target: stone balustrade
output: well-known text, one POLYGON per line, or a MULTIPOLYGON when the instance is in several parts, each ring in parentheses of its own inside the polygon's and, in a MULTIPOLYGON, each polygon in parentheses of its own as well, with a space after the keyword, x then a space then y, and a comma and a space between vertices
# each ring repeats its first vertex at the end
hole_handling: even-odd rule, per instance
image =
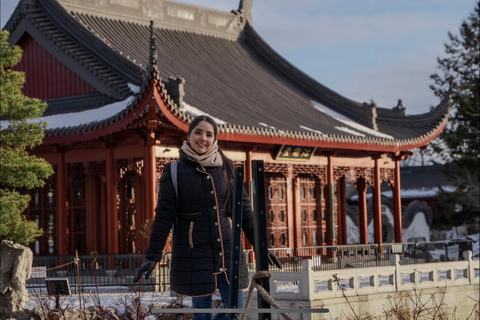
MULTIPOLYGON (((365 307, 369 314, 380 315, 388 305, 388 299, 406 299, 412 301, 415 295, 435 295, 439 297, 446 294, 449 298, 442 301, 449 310, 458 310, 457 317, 472 311, 476 304, 478 309, 479 275, 479 260, 472 260, 472 252, 467 250, 464 254, 464 260, 446 262, 400 265, 400 255, 391 255, 391 266, 319 271, 314 271, 312 260, 303 260, 303 272, 273 272, 270 281, 270 292, 273 298, 283 307, 328 308, 332 311, 329 315, 312 314, 312 319, 334 319, 341 316, 346 307, 345 300, 348 299, 354 309, 360 310, 365 307), (457 307, 463 304, 465 311, 457 307)), ((308 315, 304 315, 302 319, 310 319, 308 315)), ((405 305, 410 304, 406 300, 405 305)))

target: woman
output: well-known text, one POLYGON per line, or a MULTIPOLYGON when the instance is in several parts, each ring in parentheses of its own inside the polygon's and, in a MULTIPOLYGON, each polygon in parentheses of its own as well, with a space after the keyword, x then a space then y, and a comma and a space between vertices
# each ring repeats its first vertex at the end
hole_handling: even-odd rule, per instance
MULTIPOLYGON (((212 308, 212 295, 219 289, 222 298, 223 306, 228 308, 229 278, 232 234, 231 217, 233 194, 233 179, 234 169, 232 161, 226 157, 217 144, 217 125, 210 116, 197 116, 190 125, 186 140, 181 148, 177 171, 178 199, 172 182, 171 165, 167 164, 160 180, 160 187, 152 232, 145 260, 134 280, 136 283, 144 273, 147 280, 160 258, 172 225, 174 226, 170 287, 176 293, 192 297, 193 308, 212 308)), ((249 242, 254 243, 254 219, 247 193, 243 192, 243 205, 242 228, 249 242)), ((244 290, 248 285, 248 273, 243 252, 242 251, 239 275, 239 287, 244 290)), ((243 308, 245 301, 242 289, 239 294, 238 308, 243 308)), ((195 313, 194 319, 210 319, 212 315, 195 313)), ((220 313, 215 319, 226 316, 220 313)))

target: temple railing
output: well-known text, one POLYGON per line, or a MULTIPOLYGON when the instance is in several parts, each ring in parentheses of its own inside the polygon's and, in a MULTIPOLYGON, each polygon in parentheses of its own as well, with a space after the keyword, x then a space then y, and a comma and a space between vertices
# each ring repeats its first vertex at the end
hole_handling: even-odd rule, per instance
MULTIPOLYGON (((464 252, 471 249, 472 243, 465 242, 457 243, 439 242, 435 243, 391 243, 379 245, 375 244, 357 245, 325 246, 292 248, 279 248, 271 249, 282 264, 282 270, 272 265, 269 270, 288 273, 303 272, 304 268, 303 261, 308 260, 313 271, 344 270, 361 269, 373 267, 386 267, 391 266, 392 257, 396 256, 400 265, 435 263, 464 260, 464 252)), ((33 256, 33 267, 45 266, 47 278, 67 278, 71 286, 77 288, 79 283, 84 290, 118 290, 122 288, 126 290, 134 286, 132 279, 143 260, 143 254, 126 254, 104 255, 80 255, 77 263, 74 255, 48 256, 33 256)), ((142 280, 141 284, 146 290, 169 291, 169 278, 171 253, 165 253, 149 281, 142 280)), ((45 288, 45 278, 32 278, 27 281, 27 287, 45 288)), ((255 271, 255 259, 253 250, 245 250, 249 271, 255 271)))

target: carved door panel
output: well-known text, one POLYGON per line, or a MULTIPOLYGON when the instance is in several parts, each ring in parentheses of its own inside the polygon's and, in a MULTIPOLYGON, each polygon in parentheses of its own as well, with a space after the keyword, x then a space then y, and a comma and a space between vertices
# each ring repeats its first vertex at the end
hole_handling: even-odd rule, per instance
POLYGON ((325 208, 325 201, 322 194, 322 189, 320 185, 319 180, 313 177, 298 177, 299 191, 299 197, 300 217, 298 217, 298 221, 300 221, 301 239, 301 246, 317 246, 322 245, 322 232, 324 232, 322 222, 323 211, 325 208))
POLYGON ((136 205, 137 187, 136 171, 127 171, 120 180, 118 184, 118 198, 119 196, 118 207, 119 233, 119 253, 134 253, 137 251, 136 244, 137 206, 136 205))
POLYGON ((288 225, 290 222, 288 221, 287 202, 287 183, 286 179, 282 174, 276 173, 266 173, 266 199, 267 221, 267 234, 270 247, 275 247, 279 248, 288 246, 288 225))

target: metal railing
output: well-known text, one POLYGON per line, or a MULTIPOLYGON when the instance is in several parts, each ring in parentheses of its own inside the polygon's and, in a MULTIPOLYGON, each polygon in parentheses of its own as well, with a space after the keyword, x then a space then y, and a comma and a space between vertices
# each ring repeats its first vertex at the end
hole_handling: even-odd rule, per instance
MULTIPOLYGON (((399 254, 401 265, 461 260, 463 259, 463 251, 472 249, 472 242, 459 242, 403 243, 349 245, 290 248, 279 248, 271 249, 282 265, 282 269, 270 265, 270 271, 285 272, 302 272, 302 260, 312 260, 313 271, 339 270, 343 269, 377 267, 390 265, 390 258, 392 254, 399 254)), ((128 287, 135 286, 132 281, 133 277, 143 261, 143 254, 92 255, 79 255, 78 270, 74 255, 48 256, 33 256, 33 267, 43 266, 47 268, 47 278, 68 278, 71 285, 77 287, 79 273, 82 287, 95 287, 120 286, 128 287)), ((165 253, 156 270, 148 281, 143 280, 142 285, 150 290, 169 291, 169 281, 171 253, 165 253)), ((256 271, 255 256, 253 250, 245 250, 249 271, 256 271)), ((38 278, 27 279, 27 287, 45 287, 45 279, 38 278)))
MULTIPOLYGON (((397 244, 385 244, 381 245, 371 244, 365 245, 320 246, 302 247, 294 249, 290 248, 282 248, 270 249, 275 255, 282 265, 282 270, 274 266, 270 266, 270 270, 275 271, 294 272, 298 272, 302 271, 302 260, 313 260, 313 270, 317 271, 330 270, 336 270, 350 268, 382 266, 388 266, 390 262, 390 254, 395 253, 398 246, 397 244)), ((254 255, 252 250, 246 250, 247 260, 250 271, 255 271, 254 255)))
MULTIPOLYGON (((46 256, 33 256, 33 267, 46 266, 46 278, 67 278, 71 286, 77 288, 79 276, 82 288, 111 287, 127 287, 136 286, 132 279, 143 261, 143 254, 118 254, 106 255, 79 255, 78 269, 73 255, 46 256)), ((149 280, 142 280, 142 286, 146 287, 147 289, 165 291, 169 290, 169 272, 170 254, 165 254, 158 265, 157 269, 149 280)), ((45 278, 32 278, 27 280, 27 288, 38 287, 45 287, 45 278)))

